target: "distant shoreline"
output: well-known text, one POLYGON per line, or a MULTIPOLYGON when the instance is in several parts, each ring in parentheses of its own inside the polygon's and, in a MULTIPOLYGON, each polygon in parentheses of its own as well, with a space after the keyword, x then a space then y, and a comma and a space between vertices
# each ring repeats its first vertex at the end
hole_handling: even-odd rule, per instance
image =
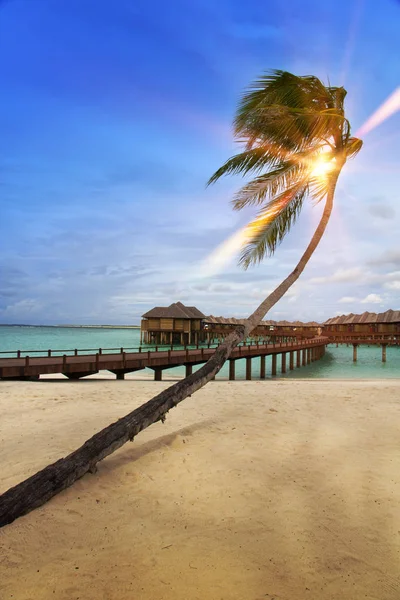
POLYGON ((42 325, 20 324, 0 324, 0 327, 25 327, 44 328, 42 327, 51 328, 80 328, 103 329, 140 329, 140 325, 75 325, 64 324, 54 325, 42 325))

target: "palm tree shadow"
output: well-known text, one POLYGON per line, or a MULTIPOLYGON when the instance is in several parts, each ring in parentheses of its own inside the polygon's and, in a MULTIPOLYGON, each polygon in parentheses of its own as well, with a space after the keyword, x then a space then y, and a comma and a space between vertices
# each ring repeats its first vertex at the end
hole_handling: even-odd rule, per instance
POLYGON ((108 471, 120 468, 121 466, 135 462, 139 460, 143 457, 158 451, 163 448, 167 447, 171 447, 173 443, 180 438, 183 440, 186 437, 192 436, 195 432, 215 424, 215 421, 211 419, 205 419, 205 420, 194 423, 192 425, 184 427, 173 432, 153 439, 130 448, 125 446, 122 451, 107 458, 105 465, 108 471))

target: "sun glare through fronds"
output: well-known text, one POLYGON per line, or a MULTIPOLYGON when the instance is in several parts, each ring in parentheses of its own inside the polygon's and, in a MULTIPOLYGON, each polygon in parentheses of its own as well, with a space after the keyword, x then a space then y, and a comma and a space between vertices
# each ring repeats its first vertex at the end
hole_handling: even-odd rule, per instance
POLYGON ((329 173, 334 170, 335 166, 334 160, 328 158, 320 157, 315 163, 311 171, 311 175, 314 177, 323 178, 329 173))
MULTIPOLYGON (((281 205, 276 205, 275 208, 264 212, 260 215, 252 220, 248 225, 237 231, 213 251, 204 261, 200 268, 199 273, 199 277, 209 277, 220 273, 229 263, 232 259, 248 242, 257 232, 268 224, 276 215, 281 209, 281 205)), ((311 175, 316 178, 325 178, 335 167, 335 161, 329 158, 328 154, 329 148, 326 148, 322 155, 310 165, 311 175)))

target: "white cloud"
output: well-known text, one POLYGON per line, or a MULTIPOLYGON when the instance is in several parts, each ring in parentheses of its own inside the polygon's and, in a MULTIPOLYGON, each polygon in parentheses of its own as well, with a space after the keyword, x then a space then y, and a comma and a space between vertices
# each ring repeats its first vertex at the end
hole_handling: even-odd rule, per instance
POLYGON ((396 271, 386 274, 385 279, 387 280, 383 285, 384 288, 392 290, 399 290, 400 288, 400 271, 396 271))
POLYGON ((364 278, 364 270, 358 267, 354 268, 346 269, 340 269, 331 275, 324 276, 311 278, 308 282, 312 284, 329 283, 335 283, 358 282, 364 278))
POLYGON ((365 304, 369 303, 376 304, 383 302, 382 298, 379 295, 372 293, 370 294, 368 294, 362 301, 361 299, 361 303, 365 304))
POLYGON ((358 299, 354 297, 346 296, 345 296, 338 300, 339 303, 353 303, 358 301, 358 299))
POLYGON ((393 280, 395 281, 391 281, 384 284, 384 287, 388 289, 400 290, 400 280, 393 280))

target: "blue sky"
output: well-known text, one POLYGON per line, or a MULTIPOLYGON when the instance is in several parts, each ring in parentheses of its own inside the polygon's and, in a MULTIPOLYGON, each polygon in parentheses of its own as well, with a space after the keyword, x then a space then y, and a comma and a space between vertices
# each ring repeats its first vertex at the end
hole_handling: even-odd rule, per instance
MULTIPOLYGON (((211 277, 198 277, 199 265, 216 247, 245 223, 250 214, 233 213, 229 202, 241 180, 230 178, 206 189, 206 180, 237 148, 232 139, 231 124, 239 96, 245 87, 266 69, 286 69, 300 75, 313 74, 348 89, 347 110, 355 132, 400 84, 400 3, 396 0, 290 0, 217 0, 117 0, 0 0, 0 323, 138 323, 141 314, 156 305, 166 305, 179 300, 212 315, 247 316, 296 264, 317 222, 321 208, 308 207, 274 257, 244 273, 233 259, 223 272, 211 277)), ((335 212, 322 243, 299 282, 270 314, 270 318, 322 320, 339 313, 398 309, 400 293, 399 199, 400 117, 399 112, 365 136, 363 153, 345 169, 339 183, 335 212)))

